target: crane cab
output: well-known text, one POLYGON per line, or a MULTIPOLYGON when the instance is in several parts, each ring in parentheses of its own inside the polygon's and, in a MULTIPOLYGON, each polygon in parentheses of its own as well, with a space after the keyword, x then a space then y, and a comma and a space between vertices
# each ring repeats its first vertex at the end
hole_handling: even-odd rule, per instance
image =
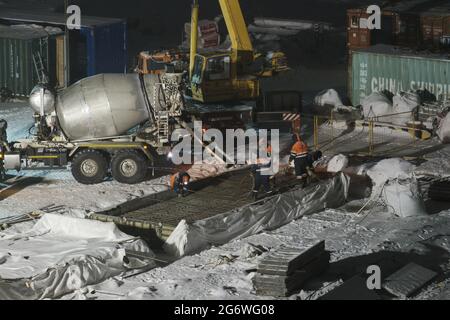
POLYGON ((255 76, 250 75, 238 76, 237 64, 233 60, 232 53, 216 53, 206 55, 198 54, 195 56, 191 82, 192 98, 197 101, 205 103, 238 100, 253 100, 259 97, 259 79, 255 76))

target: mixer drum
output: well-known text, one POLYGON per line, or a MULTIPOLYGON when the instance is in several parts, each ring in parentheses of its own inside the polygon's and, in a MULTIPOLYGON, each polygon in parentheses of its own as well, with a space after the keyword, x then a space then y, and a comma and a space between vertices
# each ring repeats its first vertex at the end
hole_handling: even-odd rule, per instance
POLYGON ((148 120, 149 116, 146 105, 144 96, 142 93, 139 76, 136 74, 100 74, 79 81, 58 94, 56 105, 56 112, 60 126, 67 138, 71 140, 83 140, 103 138, 123 135, 135 126, 148 120))

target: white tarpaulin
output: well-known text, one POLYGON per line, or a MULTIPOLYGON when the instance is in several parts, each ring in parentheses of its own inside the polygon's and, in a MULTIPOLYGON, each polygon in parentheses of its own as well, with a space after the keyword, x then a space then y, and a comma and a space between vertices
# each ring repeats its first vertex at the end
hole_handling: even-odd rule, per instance
POLYGON ((392 213, 404 218, 405 217, 420 215, 425 215, 425 208, 424 203, 419 192, 419 187, 416 178, 404 179, 406 180, 399 179, 387 182, 383 189, 381 197, 388 206, 388 210, 392 213))
POLYGON ((197 252, 206 248, 211 245, 222 245, 234 239, 244 238, 266 230, 273 230, 305 215, 316 213, 328 208, 335 208, 344 204, 348 194, 349 180, 343 173, 332 178, 310 186, 271 197, 265 201, 256 203, 233 211, 189 224, 182 220, 165 244, 165 249, 173 255, 180 256, 197 252))
MULTIPOLYGON (((373 93, 363 99, 361 103, 363 111, 363 115, 365 119, 371 119, 393 113, 393 106, 390 100, 382 93, 377 92, 373 92, 373 93)), ((381 121, 387 121, 390 119, 381 119, 381 121)))
POLYGON ((372 194, 371 196, 373 200, 381 200, 387 207, 388 211, 401 217, 405 217, 426 214, 424 204, 419 192, 419 187, 413 173, 415 166, 404 160, 396 158, 382 160, 373 167, 368 170, 367 174, 371 179, 373 183, 372 194))
POLYGON ((344 155, 340 154, 331 158, 328 163, 327 168, 327 172, 331 172, 335 173, 343 171, 348 165, 349 161, 349 159, 344 155))
POLYGON ((450 143, 450 112, 449 112, 444 119, 441 120, 439 127, 437 131, 437 134, 442 143, 450 143))
POLYGON ((389 121, 395 124, 404 126, 409 122, 414 120, 413 111, 417 109, 421 103, 419 95, 415 93, 411 92, 402 92, 396 94, 393 98, 393 108, 392 113, 394 114, 389 121))
POLYGON ((143 242, 123 233, 112 223, 107 223, 52 214, 46 214, 33 226, 24 232, 6 232, 0 233, 0 299, 15 299, 20 298, 33 299, 57 297, 90 284, 94 284, 126 271, 124 264, 125 249, 143 252, 151 254, 149 249, 143 242))
POLYGON ((321 92, 315 97, 314 102, 317 106, 331 106, 335 109, 333 110, 342 111, 351 111, 352 107, 350 106, 345 106, 342 101, 337 91, 333 89, 329 89, 321 92))

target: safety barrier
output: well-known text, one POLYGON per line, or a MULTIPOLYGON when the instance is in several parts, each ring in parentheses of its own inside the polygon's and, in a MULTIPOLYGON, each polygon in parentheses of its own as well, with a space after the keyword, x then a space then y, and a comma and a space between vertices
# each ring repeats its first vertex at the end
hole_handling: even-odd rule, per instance
POLYGON ((423 126, 422 123, 415 121, 415 116, 411 112, 405 113, 399 113, 373 117, 366 120, 351 118, 342 114, 332 112, 328 115, 302 115, 302 123, 306 123, 309 121, 312 125, 312 136, 310 140, 313 144, 315 150, 319 150, 326 151, 330 153, 350 153, 371 156, 384 156, 390 154, 394 154, 398 151, 405 150, 409 148, 415 148, 417 144, 429 139, 432 137, 432 133, 423 126), (412 118, 407 125, 398 125, 400 118, 404 120, 409 116, 412 118))

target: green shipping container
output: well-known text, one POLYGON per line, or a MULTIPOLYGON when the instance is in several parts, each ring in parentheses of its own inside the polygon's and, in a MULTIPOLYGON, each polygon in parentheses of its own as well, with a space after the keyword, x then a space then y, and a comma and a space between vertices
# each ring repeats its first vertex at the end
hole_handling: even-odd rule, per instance
POLYGON ((6 88, 10 90, 17 96, 27 97, 35 85, 39 83, 39 79, 32 56, 40 56, 45 70, 50 79, 50 83, 54 82, 56 63, 55 34, 51 35, 42 28, 27 26, 0 26, 0 88, 6 88))
POLYGON ((353 105, 359 105, 364 98, 374 92, 380 92, 386 90, 394 94, 407 91, 426 90, 433 94, 437 99, 450 100, 450 56, 432 54, 420 55, 390 46, 383 45, 379 45, 366 49, 351 51, 351 57, 349 65, 348 94, 351 99, 353 105))

